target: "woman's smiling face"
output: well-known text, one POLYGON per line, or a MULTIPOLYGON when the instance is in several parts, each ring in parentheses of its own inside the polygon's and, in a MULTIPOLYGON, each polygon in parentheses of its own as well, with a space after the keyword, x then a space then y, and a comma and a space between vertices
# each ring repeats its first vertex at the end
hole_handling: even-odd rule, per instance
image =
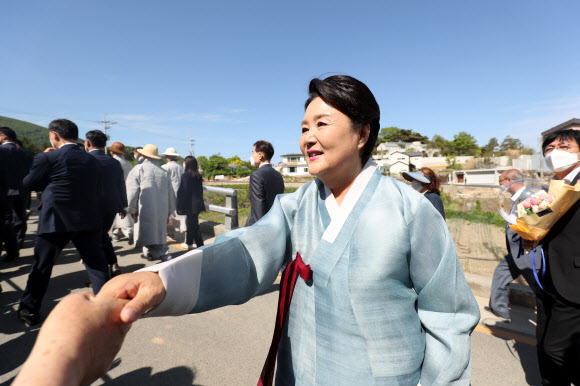
POLYGON ((325 103, 321 98, 317 96, 307 107, 302 124, 302 134, 300 138, 300 148, 307 161, 309 173, 318 177, 325 183, 351 177, 356 178, 362 167, 360 156, 360 151, 368 138, 368 130, 356 130, 348 116, 325 103))

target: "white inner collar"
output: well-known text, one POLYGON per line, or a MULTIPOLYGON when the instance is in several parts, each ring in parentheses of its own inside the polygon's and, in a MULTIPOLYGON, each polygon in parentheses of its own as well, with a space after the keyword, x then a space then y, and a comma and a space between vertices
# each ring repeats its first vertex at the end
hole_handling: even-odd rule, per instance
POLYGON ((339 206, 334 196, 328 187, 324 185, 326 195, 325 206, 331 218, 331 222, 321 238, 327 241, 333 243, 360 197, 370 180, 376 169, 376 166, 370 158, 362 169, 347 193, 341 205, 339 206))

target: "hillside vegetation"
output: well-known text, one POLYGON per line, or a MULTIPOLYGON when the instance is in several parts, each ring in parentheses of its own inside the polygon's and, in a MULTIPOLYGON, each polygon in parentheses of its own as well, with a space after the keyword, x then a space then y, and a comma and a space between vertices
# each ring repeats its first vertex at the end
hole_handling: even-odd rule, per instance
POLYGON ((9 127, 15 131, 19 139, 23 142, 24 148, 35 154, 42 151, 47 147, 51 147, 48 138, 48 129, 38 125, 16 119, 0 116, 0 127, 9 127))

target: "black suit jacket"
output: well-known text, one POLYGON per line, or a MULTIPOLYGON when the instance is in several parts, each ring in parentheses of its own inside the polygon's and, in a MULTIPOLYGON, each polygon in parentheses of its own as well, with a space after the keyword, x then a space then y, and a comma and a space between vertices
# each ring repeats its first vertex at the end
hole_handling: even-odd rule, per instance
MULTIPOLYGON (((554 226, 542 241, 544 251, 547 263, 548 291, 553 288, 563 298, 568 301, 573 303, 580 304, 580 199, 566 212, 554 226)), ((580 172, 572 182, 572 186, 576 184, 580 178, 580 172)))
POLYGON ((189 215, 198 214, 201 212, 205 211, 205 205, 203 199, 203 191, 202 180, 201 178, 197 179, 190 174, 186 172, 182 176, 179 188, 177 194, 177 199, 176 208, 182 215, 189 215))
POLYGON ((5 160, 6 164, 5 166, 8 171, 6 178, 7 190, 7 195, 11 196, 23 194, 25 190, 23 188, 23 180, 30 170, 32 163, 32 159, 29 154, 29 153, 24 150, 19 148, 13 143, 7 143, 0 146, 5 155, 5 160))
POLYGON ((264 216, 272 206, 276 196, 284 193, 284 182, 281 174, 277 171, 269 164, 264 165, 250 174, 250 190, 251 212, 246 222, 246 226, 252 225, 264 216))
POLYGON ((119 162, 108 155, 101 150, 93 150, 88 153, 96 158, 100 169, 101 181, 99 195, 99 207, 102 214, 112 214, 122 212, 127 206, 127 196, 123 170, 119 162))
POLYGON ((41 204, 39 208, 39 217, 37 234, 64 232, 91 231, 100 229, 101 217, 98 207, 97 193, 100 188, 100 177, 96 158, 81 150, 76 144, 63 146, 59 149, 51 152, 38 154, 34 160, 31 170, 24 180, 25 187, 30 190, 43 192, 41 204))

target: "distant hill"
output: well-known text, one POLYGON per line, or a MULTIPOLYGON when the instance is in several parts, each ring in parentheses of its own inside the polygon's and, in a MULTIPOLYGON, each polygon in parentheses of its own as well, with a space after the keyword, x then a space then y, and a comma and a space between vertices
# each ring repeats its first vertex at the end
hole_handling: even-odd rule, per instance
POLYGON ((14 130, 19 138, 24 143, 24 147, 27 148, 31 145, 38 149, 27 149, 35 153, 38 151, 43 150, 49 142, 48 137, 48 129, 44 127, 28 122, 6 117, 0 115, 0 127, 8 127, 14 130), (21 137, 26 137, 28 141, 25 140, 21 137))

